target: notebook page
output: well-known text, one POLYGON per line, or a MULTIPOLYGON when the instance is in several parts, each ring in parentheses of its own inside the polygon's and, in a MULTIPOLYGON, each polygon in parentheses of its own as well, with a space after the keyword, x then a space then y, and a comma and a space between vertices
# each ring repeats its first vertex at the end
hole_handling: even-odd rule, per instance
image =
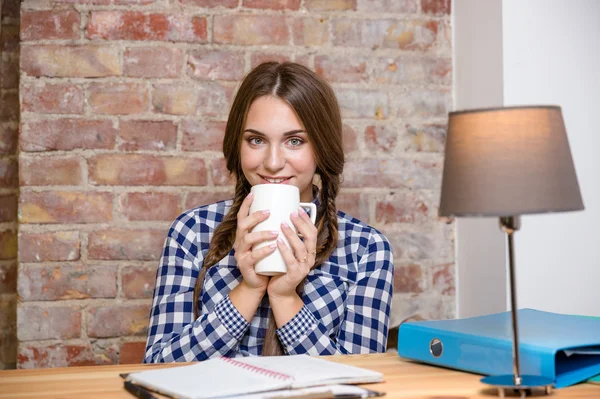
POLYGON ((375 371, 329 361, 322 358, 313 357, 308 355, 289 355, 287 356, 238 358, 239 361, 276 371, 293 377, 294 381, 291 387, 298 388, 320 385, 341 384, 353 384, 375 382, 383 381, 383 374, 375 371))
POLYGON ((128 379, 132 382, 172 397, 187 399, 204 399, 267 391, 286 388, 291 386, 291 379, 279 374, 262 372, 240 363, 236 359, 216 358, 186 366, 152 370, 129 374, 128 379))

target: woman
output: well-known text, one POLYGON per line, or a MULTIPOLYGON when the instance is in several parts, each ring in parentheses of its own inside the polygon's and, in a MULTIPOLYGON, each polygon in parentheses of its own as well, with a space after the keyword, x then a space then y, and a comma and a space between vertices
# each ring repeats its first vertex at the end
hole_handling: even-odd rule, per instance
POLYGON ((257 66, 244 79, 234 100, 226 126, 223 148, 228 170, 234 175, 236 182, 234 198, 190 210, 181 215, 170 227, 157 275, 144 362, 194 361, 219 356, 275 355, 307 353, 313 355, 383 352, 386 346, 393 280, 393 258, 388 241, 380 232, 337 210, 335 204, 344 162, 342 146, 342 125, 338 103, 330 86, 310 70, 298 64, 270 62, 257 66), (301 202, 314 201, 317 206, 317 222, 313 226, 304 210, 289 216, 302 238, 283 225, 282 230, 291 248, 278 239, 276 244, 252 251, 252 245, 275 239, 277 232, 250 232, 254 226, 269 217, 267 212, 249 213, 252 196, 249 189, 256 184, 291 184, 299 188, 301 202), (254 274, 254 263, 277 249, 281 251, 288 269, 286 274, 274 278, 254 274))

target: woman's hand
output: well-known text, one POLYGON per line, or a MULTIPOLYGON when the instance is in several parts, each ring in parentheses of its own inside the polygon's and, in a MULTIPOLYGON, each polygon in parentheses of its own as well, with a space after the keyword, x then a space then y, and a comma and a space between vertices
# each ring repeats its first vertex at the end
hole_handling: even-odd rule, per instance
POLYGON ((235 251, 234 257, 241 272, 243 279, 241 284, 247 289, 262 296, 266 292, 269 279, 269 276, 262 276, 255 273, 255 264, 260 260, 273 252, 276 248, 276 244, 274 244, 257 249, 253 251, 252 246, 268 240, 273 240, 277 237, 279 233, 275 231, 250 232, 257 224, 265 220, 269 217, 269 211, 257 211, 249 216, 249 211, 253 198, 251 192, 244 200, 237 214, 237 223, 236 238, 233 247, 235 251))
POLYGON ((301 207, 297 213, 293 213, 290 218, 299 233, 304 237, 304 242, 299 238, 297 233, 292 230, 288 225, 282 223, 282 230, 284 234, 291 246, 290 250, 281 238, 277 240, 277 245, 287 265, 287 272, 281 276, 272 277, 268 285, 268 294, 270 299, 276 299, 297 297, 296 288, 301 281, 306 277, 315 263, 316 257, 316 247, 318 231, 308 215, 301 207))

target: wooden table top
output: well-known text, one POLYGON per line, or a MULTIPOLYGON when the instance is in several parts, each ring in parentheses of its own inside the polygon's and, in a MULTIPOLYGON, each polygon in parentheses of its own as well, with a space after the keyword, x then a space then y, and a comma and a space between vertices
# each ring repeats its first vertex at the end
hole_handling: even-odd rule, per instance
MULTIPOLYGON (((132 365, 92 366, 64 368, 19 370, 10 370, 0 371, 0 399, 79 399, 134 398, 123 387, 123 381, 118 375, 122 373, 165 367, 177 367, 185 364, 151 365, 132 365)), ((371 389, 386 392, 384 399, 403 398, 444 399, 491 398, 497 397, 497 391, 479 382, 481 377, 477 375, 414 363, 400 359, 394 352, 385 354, 330 356, 327 360, 358 366, 382 372, 386 382, 364 385, 371 389)), ((551 398, 600 398, 600 385, 590 384, 581 384, 553 391, 551 398)))

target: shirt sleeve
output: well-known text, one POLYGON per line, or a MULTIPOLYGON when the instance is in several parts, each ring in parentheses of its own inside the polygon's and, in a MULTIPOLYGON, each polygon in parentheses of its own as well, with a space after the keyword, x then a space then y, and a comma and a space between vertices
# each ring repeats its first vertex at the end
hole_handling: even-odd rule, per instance
POLYGON ((386 350, 389 320, 393 287, 393 276, 394 272, 393 257, 389 241, 379 232, 371 234, 365 253, 361 258, 358 265, 357 283, 350 289, 347 300, 344 319, 337 336, 329 336, 325 327, 311 312, 305 304, 301 310, 293 319, 277 330, 277 334, 284 348, 288 354, 330 355, 337 354, 352 354, 382 352, 386 350))
POLYGON ((163 253, 159 265, 150 316, 148 335, 144 363, 206 360, 211 357, 226 356, 236 352, 242 337, 250 325, 232 304, 227 295, 211 310, 194 319, 193 310, 193 290, 202 262, 202 253, 198 251, 194 229, 198 222, 193 216, 183 215, 174 222, 165 241, 163 253))

